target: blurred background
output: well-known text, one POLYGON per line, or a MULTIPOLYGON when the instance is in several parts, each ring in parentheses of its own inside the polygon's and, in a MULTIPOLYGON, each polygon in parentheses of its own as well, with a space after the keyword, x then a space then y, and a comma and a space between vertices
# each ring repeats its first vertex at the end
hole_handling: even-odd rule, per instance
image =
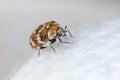
POLYGON ((74 28, 78 26, 79 25, 95 22, 103 21, 118 18, 120 18, 120 1, 118 0, 0 0, 0 80, 2 80, 10 74, 16 69, 16 66, 19 66, 27 61, 33 55, 33 51, 30 46, 29 43, 29 38, 31 34, 34 29, 35 28, 41 24, 45 23, 45 22, 53 20, 61 24, 61 26, 63 26, 67 25, 71 28, 74 28))

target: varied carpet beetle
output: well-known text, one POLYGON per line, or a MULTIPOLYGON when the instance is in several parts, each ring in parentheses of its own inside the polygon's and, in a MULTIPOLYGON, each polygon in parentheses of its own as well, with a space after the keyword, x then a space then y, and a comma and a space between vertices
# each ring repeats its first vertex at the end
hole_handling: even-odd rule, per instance
POLYGON ((61 37, 65 37, 66 35, 66 33, 67 31, 72 38, 72 36, 70 32, 67 28, 67 26, 65 26, 64 30, 58 23, 54 21, 49 21, 51 22, 47 22, 39 26, 35 29, 30 37, 30 44, 33 49, 37 49, 38 51, 38 57, 40 54, 40 49, 43 49, 49 46, 54 50, 55 53, 55 49, 52 47, 51 43, 52 44, 57 41, 55 40, 57 39, 62 43, 70 43, 68 42, 62 42, 62 41, 61 37))

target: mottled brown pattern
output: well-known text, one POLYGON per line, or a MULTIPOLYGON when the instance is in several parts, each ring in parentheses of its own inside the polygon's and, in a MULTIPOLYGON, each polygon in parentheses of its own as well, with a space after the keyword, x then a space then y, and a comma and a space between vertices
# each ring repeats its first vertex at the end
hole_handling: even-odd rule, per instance
POLYGON ((43 26, 44 25, 42 25, 38 26, 38 27, 35 31, 35 35, 39 34, 39 30, 41 30, 43 26))
POLYGON ((49 26, 51 27, 48 28, 48 32, 50 32, 50 36, 52 37, 55 36, 57 28, 61 26, 60 25, 54 21, 53 20, 49 26))
POLYGON ((37 29, 35 29, 34 33, 32 33, 31 37, 30 37, 30 44, 32 48, 34 48, 37 49, 38 47, 42 47, 43 45, 46 45, 42 43, 39 43, 39 41, 37 39, 39 37, 41 41, 47 43, 50 40, 48 39, 48 34, 47 34, 49 32, 50 33, 50 36, 54 37, 56 33, 57 28, 60 26, 59 24, 54 21, 51 21, 46 23, 39 26, 39 25, 37 29), (42 29, 42 30, 41 29, 42 29), (40 32, 41 31, 41 32, 40 32))
POLYGON ((42 46, 40 45, 42 44, 38 43, 37 36, 33 34, 32 33, 30 40, 30 44, 32 48, 36 48, 42 46), (34 45, 32 44, 33 41, 34 45), (32 42, 31 41, 32 39, 32 42))
POLYGON ((48 30, 50 33, 51 38, 53 36, 55 36, 57 28, 58 27, 53 26, 48 29, 48 30))
MULTIPOLYGON (((29 42, 30 44, 33 49, 33 46, 30 40, 29 42)), ((31 41, 31 38, 30 39, 31 41)))
POLYGON ((40 36, 39 34, 40 38, 46 36, 46 39, 40 41, 47 42, 48 42, 48 38, 47 34, 46 29, 44 29, 40 32, 40 36))
POLYGON ((36 45, 38 43, 37 36, 35 35, 32 36, 32 40, 36 45))
POLYGON ((52 22, 49 22, 45 23, 46 27, 50 25, 51 23, 52 22))

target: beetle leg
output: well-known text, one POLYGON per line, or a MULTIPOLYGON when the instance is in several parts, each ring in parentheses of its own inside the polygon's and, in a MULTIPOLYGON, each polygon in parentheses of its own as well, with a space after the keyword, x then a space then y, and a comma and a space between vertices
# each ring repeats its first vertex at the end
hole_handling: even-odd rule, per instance
POLYGON ((40 48, 38 51, 38 58, 40 55, 40 48))
POLYGON ((60 43, 64 43, 71 44, 73 43, 67 42, 63 42, 61 38, 58 37, 58 41, 59 39, 60 43))
POLYGON ((57 55, 55 50, 53 46, 51 44, 50 46, 55 53, 55 55, 57 55))

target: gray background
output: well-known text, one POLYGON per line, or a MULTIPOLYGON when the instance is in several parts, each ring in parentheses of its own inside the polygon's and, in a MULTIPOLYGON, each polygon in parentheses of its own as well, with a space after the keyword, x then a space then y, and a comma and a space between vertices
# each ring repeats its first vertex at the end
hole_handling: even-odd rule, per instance
POLYGON ((34 28, 43 23, 47 21, 55 20, 63 26, 67 25, 71 27, 76 27, 79 25, 85 24, 87 23, 100 21, 107 20, 120 17, 120 1, 114 0, 69 0, 44 0, 19 0, 0 0, 0 80, 1 80, 7 76, 11 73, 16 69, 16 66, 19 66, 24 63, 32 56, 34 52, 31 48, 29 44, 29 38, 34 28))

